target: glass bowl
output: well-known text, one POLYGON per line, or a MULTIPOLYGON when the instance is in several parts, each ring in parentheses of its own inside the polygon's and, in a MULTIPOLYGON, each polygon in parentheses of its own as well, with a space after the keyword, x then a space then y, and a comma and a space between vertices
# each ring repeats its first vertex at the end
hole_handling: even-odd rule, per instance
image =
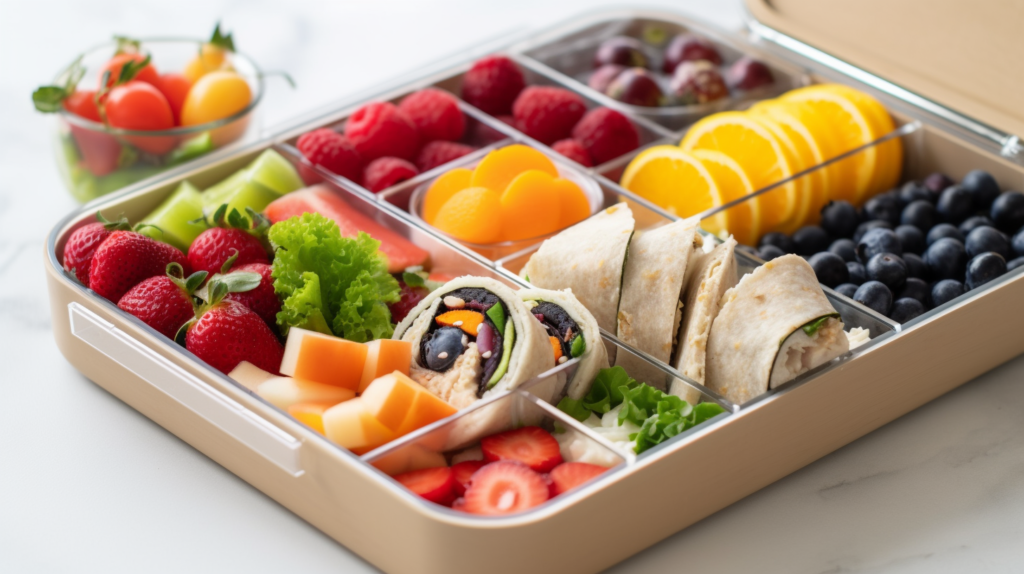
MULTIPOLYGON (((78 201, 86 202, 228 145, 253 140, 259 129, 255 111, 264 93, 263 73, 251 59, 240 53, 235 52, 226 54, 227 62, 249 85, 252 99, 245 108, 230 116, 209 123, 152 131, 120 129, 70 113, 62 107, 54 116, 55 149, 58 167, 67 188, 78 201)), ((197 56, 206 40, 194 39, 157 39, 140 40, 140 53, 151 55, 151 65, 160 73, 184 71, 187 63, 197 56)), ((59 74, 54 84, 63 87, 76 64, 84 68, 84 74, 78 84, 79 89, 91 90, 100 87, 102 67, 117 51, 119 42, 111 41, 89 50, 59 74)))

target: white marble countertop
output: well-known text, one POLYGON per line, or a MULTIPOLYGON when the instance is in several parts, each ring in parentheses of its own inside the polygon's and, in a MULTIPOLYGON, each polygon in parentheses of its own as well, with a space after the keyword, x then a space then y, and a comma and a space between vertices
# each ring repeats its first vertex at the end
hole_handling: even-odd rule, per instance
MULTIPOLYGON (((53 341, 43 266, 43 237, 57 221, 76 206, 60 184, 51 154, 48 121, 31 109, 29 94, 82 49, 116 34, 204 36, 218 17, 235 33, 239 46, 269 70, 288 70, 300 85, 296 92, 272 81, 263 109, 267 127, 506 32, 552 23, 594 7, 585 0, 486 3, 457 0, 364 2, 93 1, 18 2, 2 0, 0 4, 0 283, 0 357, 7 366, 0 380, 4 405, 0 412, 0 572, 367 572, 375 570, 352 553, 77 373, 61 356, 53 341)), ((786 572, 813 573, 1024 572, 1024 358, 1019 358, 832 454, 611 569, 616 572, 786 572)), ((729 28, 741 25, 739 0, 679 0, 664 3, 729 28)))

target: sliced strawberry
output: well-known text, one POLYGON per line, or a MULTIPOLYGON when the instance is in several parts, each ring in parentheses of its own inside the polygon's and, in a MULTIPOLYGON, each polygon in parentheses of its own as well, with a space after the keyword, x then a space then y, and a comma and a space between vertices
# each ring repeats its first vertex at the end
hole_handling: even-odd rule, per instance
POLYGON ((521 512, 541 504, 549 499, 549 488, 543 477, 520 462, 507 460, 487 464, 474 474, 459 509, 472 514, 497 515, 521 512))
POLYGON ((552 469, 549 476, 552 484, 552 496, 558 495, 584 484, 608 470, 606 467, 587 463, 577 462, 565 462, 552 469))
POLYGON ((536 426, 529 426, 496 434, 481 440, 481 447, 486 461, 512 460, 521 462, 537 472, 547 472, 563 462, 558 442, 546 431, 536 426))
POLYGON ((476 471, 487 464, 484 460, 472 460, 470 461, 465 461, 455 464, 451 468, 455 484, 454 488, 457 496, 461 496, 465 493, 471 478, 476 471))
POLYGON ((400 299, 396 302, 387 304, 391 313, 393 322, 397 323, 403 320, 407 315, 430 291, 426 287, 420 286, 409 286, 401 279, 399 280, 400 290, 400 299))
POLYGON ((454 476, 451 467, 436 467, 434 468, 422 469, 396 475, 393 478, 414 493, 430 501, 447 506, 451 504, 455 498, 454 488, 455 484, 454 476))

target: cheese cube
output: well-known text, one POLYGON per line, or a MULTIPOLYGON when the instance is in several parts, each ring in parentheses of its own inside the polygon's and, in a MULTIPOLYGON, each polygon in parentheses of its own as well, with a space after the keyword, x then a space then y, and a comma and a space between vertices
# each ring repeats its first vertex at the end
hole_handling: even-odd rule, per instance
POLYGON ((356 395, 353 390, 342 387, 287 377, 279 377, 275 376, 260 384, 256 391, 258 395, 277 407, 286 410, 294 404, 306 402, 322 402, 335 404, 352 399, 356 395))
POLYGON ((281 367, 281 373, 299 379, 342 387, 354 391, 358 390, 363 371, 368 349, 365 345, 329 335, 297 328, 290 328, 281 367))
POLYGON ((256 391, 260 384, 276 376, 258 367, 247 361, 241 361, 227 376, 252 391, 256 391))
POLYGON ((356 398, 331 407, 323 413, 323 421, 325 434, 329 440, 358 454, 362 454, 393 440, 397 435, 385 426, 368 411, 361 398, 356 398))
POLYGON ((322 415, 328 408, 332 407, 336 403, 320 402, 303 402, 291 405, 288 409, 288 413, 320 434, 324 434, 323 420, 322 415))
POLYGON ((373 380, 396 371, 408 375, 412 359, 411 354, 412 346, 411 342, 387 339, 381 339, 366 343, 367 355, 358 391, 361 395, 373 380))

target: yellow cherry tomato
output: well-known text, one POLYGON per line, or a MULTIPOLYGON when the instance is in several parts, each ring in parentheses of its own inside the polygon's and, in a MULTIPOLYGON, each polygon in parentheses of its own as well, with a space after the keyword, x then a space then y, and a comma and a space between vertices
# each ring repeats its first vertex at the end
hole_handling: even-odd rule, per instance
POLYGON ((247 107, 251 101, 252 95, 248 82, 239 74, 229 71, 214 71, 203 75, 191 88, 183 104, 181 114, 181 125, 186 126, 203 124, 231 116, 247 107))
POLYGON ((194 84, 200 78, 206 74, 213 71, 230 68, 226 65, 226 51, 221 47, 208 43, 203 45, 200 50, 200 54, 193 58, 186 66, 182 74, 194 84))

